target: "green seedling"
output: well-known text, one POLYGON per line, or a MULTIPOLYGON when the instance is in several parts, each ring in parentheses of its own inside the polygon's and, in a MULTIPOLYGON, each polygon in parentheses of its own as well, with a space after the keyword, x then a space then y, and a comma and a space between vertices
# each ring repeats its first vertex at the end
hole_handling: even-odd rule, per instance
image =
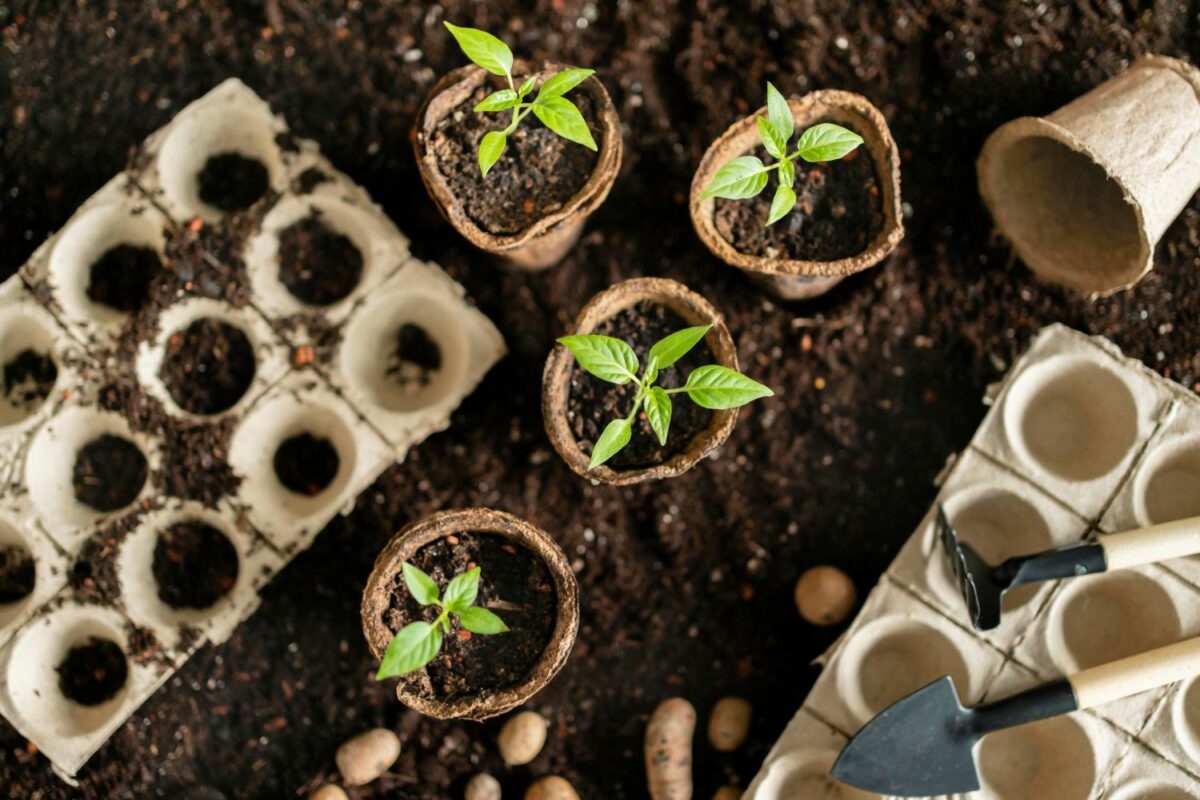
POLYGON ((490 635, 507 632, 509 628, 495 613, 474 604, 478 594, 482 568, 476 567, 452 579, 447 586, 443 597, 432 578, 417 567, 405 562, 402 569, 404 583, 414 598, 423 606, 436 606, 442 611, 432 623, 420 621, 410 623, 398 632, 388 646, 376 676, 377 680, 400 676, 421 669, 439 653, 443 642, 443 636, 451 633, 450 618, 456 618, 462 627, 473 634, 490 635))
POLYGON ((795 123, 787 101, 772 84, 767 83, 767 116, 756 117, 760 139, 765 149, 777 161, 767 166, 756 156, 740 156, 723 165, 709 182, 701 196, 701 200, 716 197, 734 200, 751 198, 761 193, 767 186, 770 172, 778 172, 779 183, 771 204, 766 227, 787 215, 796 204, 794 159, 798 158, 811 163, 837 160, 854 150, 863 142, 862 136, 833 123, 821 123, 804 130, 797 142, 795 151, 788 154, 788 145, 794 133, 795 123))
POLYGON ((544 80, 532 101, 525 101, 535 87, 537 76, 530 76, 517 86, 512 75, 513 54, 503 41, 482 30, 460 27, 444 22, 469 60, 491 73, 504 77, 509 87, 490 94, 474 107, 475 112, 499 112, 512 110, 511 123, 504 130, 488 132, 482 139, 478 151, 478 163, 484 177, 504 152, 508 138, 531 112, 548 128, 560 136, 596 151, 597 146, 580 110, 564 96, 594 73, 592 69, 570 68, 557 73, 544 80))
POLYGON ((720 365, 701 366, 690 373, 684 386, 668 390, 654 384, 661 370, 668 368, 693 349, 710 330, 711 324, 684 329, 668 335, 650 348, 645 369, 639 378, 639 361, 632 347, 621 339, 597 335, 573 335, 560 338, 558 342, 568 348, 588 373, 609 383, 624 385, 632 381, 637 387, 632 409, 627 417, 610 422, 594 445, 588 469, 603 465, 631 441, 633 423, 640 409, 644 408, 647 418, 661 445, 666 446, 672 413, 672 395, 684 393, 695 403, 703 408, 718 410, 736 408, 760 398, 774 395, 772 390, 736 371, 720 365))

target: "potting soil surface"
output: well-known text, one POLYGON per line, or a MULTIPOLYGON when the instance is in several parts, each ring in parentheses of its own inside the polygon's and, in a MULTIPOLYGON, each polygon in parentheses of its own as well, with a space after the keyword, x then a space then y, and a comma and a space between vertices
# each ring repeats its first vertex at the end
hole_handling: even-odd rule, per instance
MULTIPOLYGON (((0 798, 293 797, 336 775, 333 754, 343 740, 376 724, 396 729, 405 747, 394 768, 353 796, 435 800, 457 797, 471 774, 487 768, 518 798, 533 775, 560 772, 589 800, 646 797, 641 741, 647 716, 667 696, 687 696, 705 719, 717 697, 741 694, 756 708, 748 742, 735 754, 716 754, 698 734, 695 765, 698 798, 727 782, 745 786, 818 674, 809 664, 841 631, 806 625, 795 612, 791 589, 802 570, 823 562, 845 569, 865 593, 921 520, 946 457, 964 446, 986 412, 979 400, 1043 325, 1056 321, 1112 338, 1123 350, 1190 388, 1200 374, 1200 201, 1192 200, 1158 247, 1155 270, 1132 291, 1099 301, 1040 284, 997 238, 977 194, 974 161, 987 134, 1015 116, 1048 113, 1151 51, 1200 61, 1199 2, 1161 3, 1146 11, 1111 3, 1064 9, 1050 3, 766 1, 752 5, 696 0, 613 4, 574 0, 414 3, 176 0, 134 5, 111 0, 86 5, 14 3, 0 8, 6 88, 0 99, 0 276, 9 274, 126 160, 129 147, 227 76, 240 76, 375 197, 413 240, 414 254, 445 266, 500 328, 512 350, 454 416, 451 429, 430 438, 387 472, 266 589, 262 608, 224 645, 202 649, 113 736, 68 789, 15 731, 0 722, 0 798), (508 510, 555 534, 578 572, 583 607, 579 641, 563 673, 529 704, 551 720, 547 746, 530 767, 504 768, 494 746, 500 723, 434 722, 399 706, 392 681, 379 683, 357 619, 361 590, 380 547, 402 524, 438 509, 478 505, 508 510), (627 129, 623 172, 579 244, 556 269, 535 275, 500 271, 442 221, 419 180, 408 136, 417 108, 439 75, 466 62, 441 23, 445 19, 499 33, 519 55, 597 68, 627 129), (711 256, 692 232, 686 202, 693 171, 708 144, 732 122, 760 107, 767 79, 789 96, 824 87, 862 92, 881 108, 901 148, 907 237, 893 258, 810 303, 780 304, 711 256), (746 408, 720 455, 672 481, 622 488, 592 485, 567 469, 546 440, 539 407, 544 358, 586 300, 619 279, 642 275, 675 277, 710 299, 726 316, 745 372, 778 393, 746 408)), ((220 226, 204 226, 211 247, 220 226)), ((201 270, 194 281, 222 280, 201 270)))

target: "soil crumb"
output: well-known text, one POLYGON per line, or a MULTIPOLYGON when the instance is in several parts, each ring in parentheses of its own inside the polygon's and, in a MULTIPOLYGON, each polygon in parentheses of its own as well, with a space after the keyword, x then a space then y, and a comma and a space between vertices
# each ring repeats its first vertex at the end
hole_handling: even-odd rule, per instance
POLYGON ((36 583, 36 564, 29 551, 19 544, 0 545, 0 606, 18 602, 29 596, 34 590, 36 583))
POLYGON ((286 289, 303 302, 317 307, 329 305, 347 297, 359 283, 363 269, 363 256, 349 237, 330 228, 322 221, 320 211, 313 209, 311 215, 287 227, 279 236, 279 277, 286 289))
POLYGON ((412 323, 405 323, 399 329, 396 336, 396 348, 389 357, 385 373, 406 388, 415 386, 422 388, 429 385, 433 374, 440 370, 442 365, 441 351, 437 343, 424 328, 412 323))
POLYGON ((73 472, 73 485, 75 497, 80 502, 98 511, 109 512, 124 508, 135 500, 145 484, 148 472, 148 466, 146 458, 137 445, 127 439, 110 434, 104 434, 85 445, 77 455, 73 472))
POLYGON ((141 309, 149 298, 150 284, 163 268, 157 252, 153 248, 121 244, 106 251, 91 267, 86 294, 91 301, 125 313, 132 313, 141 309))
POLYGON ((205 203, 225 212, 239 211, 248 208, 265 195, 269 187, 269 176, 266 167, 258 160, 231 151, 210 156, 197 177, 199 198, 205 203))
POLYGON ((336 449, 328 439, 314 436, 308 432, 292 437, 283 442, 276 451, 273 462, 276 474, 283 486, 293 493, 308 496, 315 496, 328 487, 336 477, 340 464, 340 459, 336 449))
POLYGON ((31 349, 25 349, 3 366, 3 374, 4 396, 10 406, 18 410, 30 413, 38 408, 50 394, 57 379, 58 371, 57 365, 51 357, 37 352, 31 349))
POLYGON ((91 637, 82 643, 72 647, 58 667, 60 689, 68 699, 85 706, 96 706, 113 698, 126 683, 128 672, 127 660, 120 647, 115 643, 106 639, 91 637))
POLYGON ((153 553, 152 569, 157 585, 159 598, 170 607, 178 609, 208 609, 233 589, 239 575, 239 557, 236 549, 223 532, 203 522, 193 520, 174 524, 160 534, 153 553))
POLYGON ((234 325, 211 317, 193 321, 185 330, 169 337, 160 376, 172 398, 186 411, 201 415, 212 415, 232 408, 249 388, 257 371, 253 348, 245 332, 234 325))

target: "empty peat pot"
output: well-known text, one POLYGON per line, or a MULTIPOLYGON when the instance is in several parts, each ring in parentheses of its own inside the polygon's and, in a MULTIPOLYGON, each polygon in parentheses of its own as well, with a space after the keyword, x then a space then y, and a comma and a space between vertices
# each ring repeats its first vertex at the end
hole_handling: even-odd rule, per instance
MULTIPOLYGON (((503 87, 501 80, 477 66, 471 65, 452 70, 436 84, 416 117, 414 144, 419 171, 430 195, 448 221, 475 246, 499 256, 517 268, 537 270, 553 266, 570 250, 581 234, 585 220, 606 198, 620 169, 622 142, 617 112, 603 84, 593 75, 581 83, 568 97, 580 108, 597 144, 597 152, 557 136, 530 116, 509 137, 508 148, 486 177, 481 176, 477 158, 479 140, 490 130, 503 128, 511 118, 511 112, 477 113, 472 108, 488 94, 503 87), (537 159, 536 171, 522 161, 537 159)), ((535 68, 540 81, 566 68, 560 64, 543 63, 535 68)), ((535 67, 518 60, 513 73, 519 81, 532 74, 535 67)))
POLYGON ((704 190, 719 169, 734 158, 755 154, 763 156, 756 119, 762 110, 735 123, 708 148, 693 178, 689 206, 694 228, 710 251, 727 263, 747 272, 755 281, 774 294, 789 301, 820 296, 848 276, 876 265, 894 250, 904 235, 901 213, 899 153, 883 115, 862 95, 836 90, 820 90, 788 101, 798 133, 825 121, 849 128, 864 138, 862 147, 840 160, 818 164, 796 161, 796 190, 799 200, 795 209, 770 227, 765 226, 774 185, 750 200, 701 199, 704 190))
MULTIPOLYGON (((737 419, 737 409, 713 411, 701 408, 684 397, 675 403, 667 445, 661 446, 643 414, 637 418, 630 444, 605 464, 589 470, 590 450, 609 420, 627 415, 637 387, 606 383, 586 373, 569 350, 560 343, 551 353, 544 369, 542 407, 548 437, 564 461, 579 475, 608 484, 623 485, 649 480, 674 477, 686 471, 727 440, 737 419)), ((581 335, 595 334, 611 336, 629 342, 642 361, 650 346, 667 335, 687 327, 712 324, 704 339, 675 365, 660 372, 657 384, 667 389, 682 386, 692 369, 711 363, 738 370, 737 352, 721 314, 705 299, 678 282, 657 278, 636 278, 619 283, 592 298, 579 313, 571 333, 581 335)))
POLYGON ((1173 58, 1151 56, 1044 118, 1022 117, 1000 127, 986 140, 977 165, 980 192, 998 227, 1024 262, 1043 279, 1098 296, 1132 286, 1151 269, 1156 242, 1200 186, 1200 70, 1173 58))
POLYGON ((499 635, 462 637, 457 620, 432 663, 401 678, 396 695, 404 704, 432 718, 484 720, 520 706, 552 680, 566 662, 576 638, 579 621, 578 585, 564 553, 546 532, 505 512, 475 508, 440 512, 406 526, 392 538, 380 554, 364 591, 361 610, 364 633, 373 655, 381 660, 397 630, 419 619, 422 611, 403 583, 402 566, 406 561, 428 573, 443 591, 452 577, 467 571, 469 565, 481 567, 480 593, 476 603, 500 615, 510 630, 499 635))

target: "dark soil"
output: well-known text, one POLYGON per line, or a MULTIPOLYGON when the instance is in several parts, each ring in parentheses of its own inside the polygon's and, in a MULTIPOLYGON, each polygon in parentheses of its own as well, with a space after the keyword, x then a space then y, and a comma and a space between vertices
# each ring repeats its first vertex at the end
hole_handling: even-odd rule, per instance
MULTIPOLYGON (((633 470, 658 465, 685 451, 695 438, 711 426, 714 414, 690 401, 684 393, 672 396, 672 414, 666 446, 661 445, 643 410, 638 414, 630 443, 606 463, 616 470, 633 470)), ((587 373, 576 362, 572 373, 566 411, 569 424, 582 450, 590 455, 594 443, 611 421, 628 415, 637 390, 632 382, 622 385, 608 383, 587 373)), ((663 305, 643 301, 598 325, 593 333, 620 339, 631 344, 644 370, 650 348, 664 337, 693 325, 663 305)), ((655 384, 669 390, 684 385, 689 374, 698 367, 716 363, 716 359, 706 341, 702 341, 674 365, 660 371, 655 384)))
POLYGON ((152 569, 158 588, 158 596, 168 606, 178 609, 208 609, 229 593, 236 583, 239 570, 239 557, 236 549, 223 532, 207 524, 197 521, 186 521, 173 525, 160 533, 153 554, 152 569))
POLYGON ((15 603, 27 598, 34 590, 36 583, 36 564, 27 548, 17 545, 0 545, 0 606, 15 603))
MULTIPOLYGON (((436 155, 439 170, 468 215, 480 228, 494 235, 511 235, 521 232, 545 216, 558 210, 584 187, 594 171, 598 156, 592 149, 557 136, 530 113, 509 137, 505 151, 486 176, 482 176, 478 162, 478 146, 485 133, 506 128, 511 122, 512 112, 476 113, 471 109, 487 96, 503 86, 490 81, 482 86, 465 102, 439 122, 429 136, 428 147, 436 155)), ((580 110, 598 146, 603 144, 592 101, 584 92, 576 90, 566 95, 580 110)))
POLYGON ((135 500, 145 484, 148 472, 148 464, 145 456, 137 445, 127 439, 109 434, 104 434, 85 445, 77 455, 73 472, 73 486, 76 499, 88 506, 102 512, 116 511, 127 506, 135 500))
POLYGON ((345 298, 354 290, 361 278, 363 266, 362 254, 348 236, 330 229, 322 222, 320 213, 314 209, 311 215, 298 221, 282 231, 279 237, 279 278, 286 288, 302 302, 317 306, 329 305, 345 298))
POLYGON ((336 477, 340 463, 338 452, 329 440, 306 432, 285 440, 276 451, 273 460, 275 472, 280 481, 289 491, 306 496, 315 496, 329 486, 336 477))
MULTIPOLYGON (((203 648, 120 728, 68 788, 15 730, 0 722, 0 798, 175 798, 210 789, 231 798, 299 797, 337 774, 333 755, 340 742, 376 724, 398 731, 405 748, 390 774, 355 791, 355 799, 444 800, 461 796, 466 779, 484 768, 502 780, 505 797, 522 798, 532 774, 562 773, 586 800, 645 800, 642 742, 647 716, 663 698, 686 695, 705 720, 716 698, 737 693, 756 707, 748 741, 736 754, 719 754, 696 736, 696 797, 707 798, 722 784, 747 785, 820 671, 809 664, 845 628, 817 629, 799 619, 791 595, 796 578, 809 566, 834 563, 866 593, 917 526, 936 495, 932 482, 949 454, 963 449, 988 409, 979 400, 1044 325, 1056 321, 1111 338, 1129 354, 1189 388, 1200 379, 1200 200, 1192 200, 1158 246, 1154 271, 1134 289, 1100 301, 1040 284, 997 238, 976 190, 975 162, 985 137, 1005 120, 1053 111, 1147 52, 1200 60, 1199 2, 1055 4, 997 0, 755 2, 442 0, 439 4, 294 1, 135 4, 12 3, 0 11, 4 89, 0 94, 0 273, 7 276, 126 162, 129 147, 227 76, 239 75, 370 194, 413 240, 414 255, 442 264, 501 330, 511 351, 453 416, 451 427, 415 447, 266 588, 262 607, 223 646, 203 648), (562 673, 529 704, 552 720, 547 746, 529 769, 506 769, 494 747, 502 719, 481 725, 425 719, 398 704, 392 681, 378 683, 357 615, 363 586, 381 546, 405 523, 440 509, 477 505, 502 508, 550 531, 575 563, 583 612, 578 644, 562 673), (420 181, 408 139, 417 109, 439 75, 466 62, 440 20, 497 32, 521 55, 598 68, 627 130, 623 172, 577 247, 555 269, 535 275, 501 272, 443 222, 420 181), (720 132, 761 105, 766 79, 792 97, 819 87, 864 93, 883 111, 901 148, 907 236, 892 258, 812 303, 777 303, 709 254, 690 225, 686 198, 696 164, 720 132), (641 274, 679 279, 713 301, 728 321, 744 371, 779 393, 746 407, 721 455, 672 480, 628 487, 595 486, 571 472, 546 441, 539 403, 544 359, 586 300, 616 281, 641 274)), ((161 297, 187 289, 245 302, 238 288, 240 238, 226 245, 224 224, 183 230, 169 246, 180 272, 161 297)), ((151 404, 130 393, 120 404, 152 426, 151 404)), ((186 442, 198 460, 220 445, 216 434, 186 442)))
MULTIPOLYGON (((549 568, 534 552, 499 535, 469 532, 437 540, 419 550, 409 562, 429 575, 443 591, 453 578, 477 566, 481 568, 480 592, 475 604, 491 610, 502 618, 510 631, 494 635, 473 635, 452 618, 451 633, 445 637, 440 654, 422 670, 400 679, 412 690, 428 698, 451 701, 486 690, 497 690, 521 684, 538 662, 553 637, 557 612, 557 596, 549 568)), ((394 633, 415 620, 433 621, 441 611, 435 607, 423 607, 413 598, 399 575, 391 590, 390 604, 383 620, 394 633)))
POLYGON ((253 381, 256 370, 254 350, 243 329, 217 319, 203 318, 193 322, 184 330, 171 335, 168 339, 160 376, 172 398, 184 410, 201 415, 217 414, 234 406, 243 396, 253 381))
POLYGON ((269 186, 269 175, 265 166, 259 161, 234 152, 211 155, 197 177, 199 198, 205 203, 226 212, 239 211, 250 207, 267 193, 269 186))
POLYGON ((111 699, 124 687, 128 674, 128 664, 120 646, 110 640, 93 637, 72 647, 57 668, 61 690, 66 697, 81 705, 94 707, 111 699))
POLYGON ((412 323, 406 323, 401 325, 396 335, 396 348, 387 360, 386 374, 405 387, 414 386, 423 387, 429 384, 434 373, 441 369, 442 363, 441 351, 437 343, 424 328, 412 323))
POLYGON ((56 363, 49 355, 39 353, 31 349, 24 349, 3 366, 3 382, 4 396, 10 406, 33 413, 52 392, 57 377, 58 369, 56 363))
POLYGON ((126 313, 137 311, 144 306, 149 296, 149 287, 152 280, 163 268, 158 254, 151 248, 122 244, 108 250, 91 266, 87 294, 92 301, 126 313))

